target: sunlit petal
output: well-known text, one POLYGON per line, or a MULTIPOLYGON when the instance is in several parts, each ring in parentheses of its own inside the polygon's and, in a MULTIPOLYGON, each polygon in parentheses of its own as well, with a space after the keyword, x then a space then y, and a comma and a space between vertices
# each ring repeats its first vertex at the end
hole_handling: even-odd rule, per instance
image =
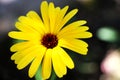
POLYGON ((54 33, 58 33, 59 29, 58 31, 59 27, 59 26, 61 23, 69 7, 70 6, 65 6, 64 8, 60 10, 59 14, 56 19, 55 26, 54 33))
POLYGON ((88 48, 87 50, 88 44, 80 40, 74 39, 63 39, 59 40, 59 45, 63 47, 67 48, 74 51, 83 55, 86 55, 88 50, 88 48))
POLYGON ((38 49, 31 49, 31 52, 27 54, 26 55, 26 56, 21 59, 18 63, 17 68, 19 69, 23 69, 25 67, 37 56, 38 52, 39 49, 36 47, 38 49))
POLYGON ((65 64, 64 63, 60 57, 60 54, 58 54, 59 52, 58 53, 58 48, 54 48, 53 50, 52 57, 53 67, 55 72, 59 78, 63 77, 63 75, 65 75, 67 71, 66 68, 65 64))
POLYGON ((70 20, 78 11, 79 10, 75 9, 71 11, 63 18, 63 19, 57 27, 56 31, 57 29, 56 33, 57 32, 70 20))
MULTIPOLYGON (((86 21, 82 20, 78 20, 80 21, 76 21, 66 26, 61 30, 60 31, 58 34, 58 36, 63 34, 64 33, 74 31, 76 31, 76 27, 78 30, 78 27, 82 25, 86 23, 86 21)), ((80 28, 81 28, 82 27, 80 27, 80 28)), ((80 30, 80 29, 79 28, 79 30, 80 30)))
POLYGON ((50 77, 52 68, 51 58, 52 56, 52 49, 48 49, 46 52, 46 53, 43 60, 42 69, 42 73, 43 79, 48 79, 50 77))
POLYGON ((42 2, 40 7, 42 7, 40 9, 43 21, 43 22, 45 26, 46 32, 49 32, 50 30, 49 24, 50 26, 49 19, 48 9, 48 5, 47 1, 44 1, 42 2))
POLYGON ((57 47, 57 51, 59 55, 64 63, 68 68, 73 69, 74 68, 74 64, 71 58, 70 57, 61 47, 57 47))
POLYGON ((39 39, 38 35, 34 34, 32 34, 21 32, 15 31, 11 31, 11 33, 10 31, 8 35, 13 38, 16 39, 25 40, 38 39, 39 41, 40 37, 39 39), (24 35, 24 36, 23 37, 23 35, 24 35))
POLYGON ((28 73, 31 78, 34 76, 38 69, 40 65, 46 50, 46 48, 42 46, 38 47, 40 48, 37 53, 38 53, 38 54, 34 60, 33 61, 29 69, 29 72, 28 73))

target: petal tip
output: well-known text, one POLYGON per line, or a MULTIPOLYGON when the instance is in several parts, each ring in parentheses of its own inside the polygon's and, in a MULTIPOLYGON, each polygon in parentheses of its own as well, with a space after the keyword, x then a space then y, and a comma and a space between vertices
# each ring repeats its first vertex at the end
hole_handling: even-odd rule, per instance
POLYGON ((43 1, 42 1, 41 5, 48 4, 46 0, 45 0, 43 1))
POLYGON ((91 33, 90 32, 89 37, 92 37, 94 35, 91 33))
POLYGON ((21 70, 21 68, 18 64, 17 66, 17 69, 20 70, 21 70))
POLYGON ((33 78, 34 75, 32 73, 28 72, 28 76, 31 78, 33 78))
POLYGON ((75 13, 79 12, 78 11, 78 9, 74 9, 75 13))
POLYGON ((8 34, 9 37, 12 37, 13 31, 10 31, 8 34))

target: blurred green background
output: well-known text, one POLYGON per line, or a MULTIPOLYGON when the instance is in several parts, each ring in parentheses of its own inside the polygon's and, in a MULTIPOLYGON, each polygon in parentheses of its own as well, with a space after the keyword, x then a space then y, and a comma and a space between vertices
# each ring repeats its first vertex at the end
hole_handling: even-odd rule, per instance
MULTIPOLYGON (((84 39, 89 45, 89 50, 88 55, 84 56, 76 53, 69 50, 65 49, 69 54, 72 58, 75 63, 75 69, 71 70, 68 69, 68 73, 62 78, 61 79, 57 78, 56 80, 120 80, 120 73, 119 75, 120 69, 120 55, 119 57, 120 40, 120 0, 46 0, 49 2, 51 1, 55 3, 56 6, 64 7, 64 6, 68 5, 70 6, 69 10, 76 8, 80 9, 79 10, 79 11, 75 17, 71 20, 71 22, 79 19, 83 20, 87 20, 87 24, 85 25, 88 25, 90 29, 89 31, 93 33, 93 37, 89 39, 84 39), (114 51, 118 50, 118 52, 114 51), (113 66, 117 66, 117 68, 115 67, 113 66), (117 57, 114 56, 117 55, 117 57), (110 64, 105 64, 108 63, 110 64)), ((34 78, 30 79, 27 74, 27 69, 28 71, 29 66, 22 70, 17 70, 16 66, 13 61, 10 60, 10 55, 14 54, 9 51, 10 46, 14 43, 12 39, 8 37, 7 33, 12 30, 16 30, 14 25, 18 17, 22 15, 26 15, 27 11, 34 10, 39 13, 39 6, 42 0, 0 0, 0 54, 0 80, 35 80, 34 78)))

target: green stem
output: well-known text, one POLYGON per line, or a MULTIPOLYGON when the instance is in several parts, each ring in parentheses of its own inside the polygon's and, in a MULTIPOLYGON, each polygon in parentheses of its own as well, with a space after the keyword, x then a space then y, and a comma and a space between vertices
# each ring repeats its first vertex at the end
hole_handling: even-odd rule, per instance
POLYGON ((41 64, 35 76, 35 80, 43 80, 42 77, 41 71, 42 69, 41 64))
POLYGON ((51 80, 56 80, 57 77, 53 69, 50 79, 51 80))
MULTIPOLYGON (((35 76, 35 80, 43 80, 42 75, 42 69, 41 64, 35 76)), ((51 74, 51 76, 49 80, 56 80, 57 77, 54 71, 54 69, 51 74)))

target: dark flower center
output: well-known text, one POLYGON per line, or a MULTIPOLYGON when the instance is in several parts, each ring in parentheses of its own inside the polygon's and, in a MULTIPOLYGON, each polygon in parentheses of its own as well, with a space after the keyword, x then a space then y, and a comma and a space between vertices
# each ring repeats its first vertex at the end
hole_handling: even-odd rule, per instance
POLYGON ((43 45, 48 48, 54 48, 58 43, 58 39, 56 35, 50 33, 45 35, 44 35, 41 41, 42 45, 43 45))

